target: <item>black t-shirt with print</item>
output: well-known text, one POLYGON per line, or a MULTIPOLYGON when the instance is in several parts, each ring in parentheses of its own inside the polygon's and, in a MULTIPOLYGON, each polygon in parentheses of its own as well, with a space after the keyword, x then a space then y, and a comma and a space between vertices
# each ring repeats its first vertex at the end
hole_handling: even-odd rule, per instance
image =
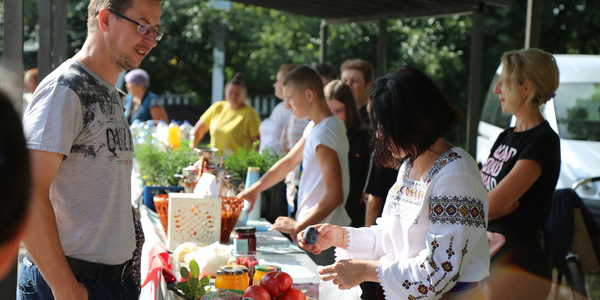
POLYGON ((485 187, 489 191, 493 190, 514 167, 518 160, 527 159, 537 161, 542 167, 542 174, 519 200, 519 207, 508 215, 489 221, 488 231, 497 232, 507 235, 517 235, 524 237, 542 231, 546 224, 552 204, 552 197, 559 174, 561 161, 560 156, 560 140, 546 120, 532 129, 522 132, 515 132, 514 128, 510 128, 501 133, 495 143, 481 171, 485 187))

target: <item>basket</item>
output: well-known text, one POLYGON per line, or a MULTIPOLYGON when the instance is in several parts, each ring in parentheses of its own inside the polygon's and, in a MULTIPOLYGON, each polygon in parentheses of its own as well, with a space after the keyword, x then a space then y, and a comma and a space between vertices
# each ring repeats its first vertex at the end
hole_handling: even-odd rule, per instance
POLYGON ((221 196, 222 201, 221 220, 221 228, 220 243, 225 244, 229 242, 230 235, 234 228, 236 224, 241 211, 243 207, 244 203, 243 199, 233 197, 229 197, 221 196))
POLYGON ((167 231, 168 227, 168 216, 169 200, 169 196, 166 194, 160 194, 155 196, 154 196, 153 200, 156 210, 158 216, 162 226, 166 236, 167 235, 168 235, 167 231))
POLYGON ((155 206, 153 201, 153 197, 162 193, 177 192, 183 191, 185 187, 179 186, 144 186, 143 200, 143 204, 150 208, 152 211, 156 212, 155 206))

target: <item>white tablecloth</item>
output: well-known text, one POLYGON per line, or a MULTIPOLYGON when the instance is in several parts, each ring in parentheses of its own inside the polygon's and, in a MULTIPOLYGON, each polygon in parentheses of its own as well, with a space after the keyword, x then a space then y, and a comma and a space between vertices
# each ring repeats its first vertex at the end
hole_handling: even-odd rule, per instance
MULTIPOLYGON (((308 255, 294 245, 278 231, 259 231, 256 233, 257 239, 257 251, 261 252, 260 259, 260 263, 268 263, 275 264, 281 267, 283 271, 291 275, 294 280, 294 285, 303 290, 308 290, 306 294, 318 300, 318 291, 320 279, 317 274, 317 266, 308 255)), ((149 257, 148 253, 155 242, 159 242, 166 246, 166 238, 157 215, 145 206, 141 205, 140 210, 141 220, 145 237, 145 241, 142 252, 141 272, 142 276, 142 282, 144 282, 148 269, 149 257)), ((149 284, 142 289, 142 293, 139 299, 147 299, 168 300, 175 299, 174 294, 168 291, 160 284, 149 284)), ((259 228, 264 227, 264 221, 255 223, 255 227, 259 228)), ((179 270, 177 263, 172 260, 175 274, 179 270)), ((249 221, 247 225, 252 226, 254 221, 249 221)))

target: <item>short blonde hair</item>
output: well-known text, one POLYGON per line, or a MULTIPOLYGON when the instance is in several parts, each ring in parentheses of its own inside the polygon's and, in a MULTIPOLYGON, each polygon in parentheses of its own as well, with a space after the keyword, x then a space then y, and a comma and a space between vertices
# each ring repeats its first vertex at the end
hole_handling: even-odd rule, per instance
POLYGON ((529 49, 513 50, 504 53, 501 60, 503 67, 501 76, 504 87, 512 101, 506 101, 507 109, 512 112, 518 106, 518 86, 524 83, 528 80, 532 82, 532 89, 525 101, 528 108, 532 109, 536 109, 553 97, 553 94, 559 86, 559 71, 554 58, 551 53, 538 49, 533 48, 529 49))

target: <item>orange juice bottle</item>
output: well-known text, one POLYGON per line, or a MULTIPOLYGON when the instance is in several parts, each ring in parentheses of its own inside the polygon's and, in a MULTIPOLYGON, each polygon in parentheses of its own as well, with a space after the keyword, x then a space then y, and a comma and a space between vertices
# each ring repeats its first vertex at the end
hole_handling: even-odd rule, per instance
POLYGON ((179 126, 174 120, 172 120, 170 126, 169 124, 168 139, 168 143, 174 148, 178 148, 180 145, 179 126))

